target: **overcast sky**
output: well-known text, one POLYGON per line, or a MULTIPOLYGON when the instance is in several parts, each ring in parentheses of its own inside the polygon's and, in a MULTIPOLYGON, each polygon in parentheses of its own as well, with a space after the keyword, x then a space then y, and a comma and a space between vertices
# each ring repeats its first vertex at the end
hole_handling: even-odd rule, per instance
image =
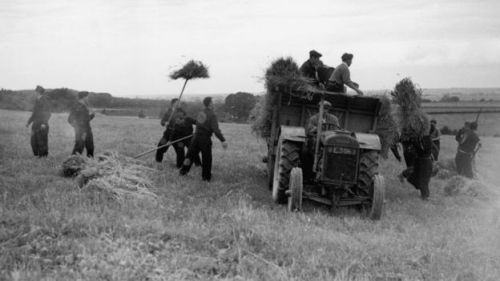
POLYGON ((154 1, 108 0, 104 1, 86 0, 0 0, 0 87, 11 89, 28 89, 40 84, 48 88, 61 87, 100 92, 108 92, 116 96, 152 96, 178 94, 183 82, 169 80, 167 75, 191 59, 200 60, 209 66, 211 79, 193 81, 188 84, 187 93, 209 94, 242 91, 257 93, 265 90, 262 81, 263 72, 272 60, 284 56, 291 56, 300 64, 307 59, 309 50, 315 49, 322 53, 324 64, 335 66, 339 64, 341 53, 348 52, 355 54, 350 76, 364 89, 391 89, 400 78, 409 76, 423 88, 468 87, 500 87, 500 0, 449 1, 431 0, 412 1, 402 0, 375 1, 371 0, 266 1, 256 0, 170 0, 154 1))

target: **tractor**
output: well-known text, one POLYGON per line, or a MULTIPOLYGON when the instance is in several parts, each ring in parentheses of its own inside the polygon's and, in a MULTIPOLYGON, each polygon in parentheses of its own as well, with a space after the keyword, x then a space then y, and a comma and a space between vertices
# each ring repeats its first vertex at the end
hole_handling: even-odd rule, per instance
POLYGON ((381 105, 379 98, 363 96, 353 96, 321 90, 303 93, 287 91, 277 91, 272 94, 272 110, 271 133, 267 141, 268 151, 267 159, 268 171, 268 183, 274 201, 281 204, 287 204, 290 211, 301 210, 303 198, 331 206, 332 210, 349 206, 357 207, 370 218, 376 220, 381 218, 385 196, 384 178, 379 172, 379 157, 381 149, 380 137, 374 133, 377 125, 377 118, 381 105), (318 112, 323 116, 323 101, 328 101, 332 106, 331 111, 338 119, 341 128, 333 128, 327 124, 323 124, 320 117, 315 138, 311 140, 306 135, 305 126, 310 116, 318 112), (312 178, 304 179, 303 173, 305 162, 305 158, 308 154, 313 156, 312 178), (314 145, 307 145, 312 141, 314 145))

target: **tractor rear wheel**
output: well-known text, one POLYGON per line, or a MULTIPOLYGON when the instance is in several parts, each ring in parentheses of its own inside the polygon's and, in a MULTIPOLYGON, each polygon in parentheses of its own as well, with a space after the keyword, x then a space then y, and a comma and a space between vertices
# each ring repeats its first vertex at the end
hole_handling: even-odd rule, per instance
POLYGON ((296 167, 291 170, 290 175, 290 185, 289 189, 290 193, 288 199, 288 210, 291 212, 296 211, 300 211, 302 208, 302 199, 303 185, 303 181, 302 168, 296 167))
POLYGON ((300 159, 300 145, 290 141, 284 140, 279 140, 277 148, 273 176, 273 181, 272 196, 274 201, 278 203, 283 204, 287 203, 286 191, 289 187, 290 173, 293 168, 298 166, 300 159))

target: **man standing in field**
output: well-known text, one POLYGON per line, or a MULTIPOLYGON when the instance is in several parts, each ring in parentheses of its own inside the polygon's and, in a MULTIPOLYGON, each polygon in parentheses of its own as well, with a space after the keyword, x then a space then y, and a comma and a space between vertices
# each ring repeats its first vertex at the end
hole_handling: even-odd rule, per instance
POLYGON ((171 100, 170 108, 165 112, 160 122, 161 126, 165 126, 165 130, 162 137, 159 142, 157 146, 159 147, 156 152, 155 158, 156 162, 161 163, 164 155, 167 151, 169 147, 167 144, 171 139, 171 135, 173 126, 176 119, 176 115, 186 115, 185 111, 181 108, 180 109, 179 103, 177 97, 171 100))
POLYGON ((480 139, 476 133, 478 125, 477 122, 470 122, 472 123, 467 123, 469 127, 465 127, 460 130, 456 137, 458 144, 457 152, 455 160, 457 171, 458 174, 464 176, 468 178, 473 178, 474 174, 473 173, 472 163, 475 155, 481 146, 480 139))
POLYGON ((303 76, 314 79, 315 81, 319 81, 318 70, 318 68, 323 67, 323 62, 319 58, 323 55, 322 54, 312 49, 309 53, 309 59, 305 62, 304 62, 300 68, 300 72, 301 72, 303 76))
POLYGON ((203 100, 203 104, 206 108, 198 114, 196 122, 196 129, 187 153, 187 156, 180 171, 180 175, 186 175, 189 171, 194 161, 196 155, 198 155, 201 151, 202 159, 202 180, 207 181, 211 181, 212 153, 212 144, 211 137, 213 133, 221 141, 223 149, 227 149, 227 144, 219 128, 217 118, 213 110, 213 103, 211 97, 207 97, 203 100))
POLYGON ((82 154, 85 147, 88 157, 93 157, 94 151, 94 147, 93 136, 90 124, 90 121, 95 117, 95 113, 90 113, 88 107, 89 105, 88 100, 89 92, 83 91, 78 93, 78 101, 72 109, 69 114, 68 121, 73 127, 75 131, 75 144, 73 149, 72 154, 82 154))
POLYGON ((437 126, 437 121, 434 119, 431 120, 431 125, 430 134, 432 142, 432 153, 433 159, 434 161, 438 161, 439 154, 440 150, 440 138, 441 134, 440 131, 437 126))
POLYGON ((341 56, 342 62, 340 65, 336 67, 331 76, 329 80, 329 85, 327 88, 329 91, 345 93, 346 91, 346 85, 352 89, 359 95, 363 95, 363 92, 359 88, 359 84, 355 83, 356 82, 351 81, 349 68, 352 63, 353 55, 348 53, 345 53, 341 56))
POLYGON ((48 120, 50 119, 51 115, 50 103, 47 96, 45 94, 45 89, 40 86, 36 86, 36 99, 32 114, 27 122, 26 127, 28 127, 32 122, 31 135, 31 144, 32 150, 34 155, 40 157, 48 157, 48 133, 49 129, 48 120))

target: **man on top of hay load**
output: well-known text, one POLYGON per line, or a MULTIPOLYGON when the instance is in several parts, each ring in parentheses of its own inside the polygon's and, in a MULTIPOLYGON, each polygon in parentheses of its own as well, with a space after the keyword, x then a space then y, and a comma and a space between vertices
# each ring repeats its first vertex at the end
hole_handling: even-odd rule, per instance
POLYGON ((180 170, 180 175, 186 175, 189 171, 194 161, 194 157, 201 152, 202 158, 202 181, 210 181, 212 176, 211 172, 212 162, 212 144, 211 137, 213 133, 221 141, 223 149, 227 149, 227 144, 219 128, 217 118, 213 110, 213 103, 211 97, 206 97, 203 101, 205 108, 198 114, 196 122, 196 129, 187 153, 187 156, 181 169, 180 170))
POLYGON ((477 122, 466 122, 467 127, 465 127, 459 131, 456 138, 459 144, 457 150, 455 161, 458 174, 464 176, 468 178, 473 178, 474 174, 473 172, 472 163, 475 155, 481 146, 480 139, 476 132, 478 126, 477 122))
POLYGON ((93 157, 94 151, 94 147, 93 136, 90 124, 90 121, 95 117, 95 113, 90 113, 88 108, 89 104, 88 100, 89 92, 85 91, 82 91, 77 94, 78 101, 72 108, 68 117, 68 121, 73 127, 75 131, 75 144, 73 149, 72 154, 82 154, 83 150, 86 149, 88 157, 93 157))
POLYGON ((318 81, 320 80, 318 74, 318 68, 323 67, 323 62, 319 58, 323 55, 315 50, 311 50, 309 53, 309 59, 301 65, 300 69, 299 69, 303 76, 305 77, 315 79, 313 80, 318 81))
POLYGON ((169 147, 164 145, 169 141, 171 141, 171 133, 177 116, 186 114, 184 110, 179 106, 177 97, 171 100, 170 108, 165 112, 160 122, 161 126, 165 126, 165 131, 164 129, 163 135, 158 144, 157 147, 164 146, 158 149, 157 149, 155 157, 156 162, 161 163, 164 155, 167 151, 169 147), (172 117, 170 117, 174 111, 175 110, 172 117))
POLYGON ((26 124, 27 128, 32 122, 31 135, 31 144, 32 150, 34 155, 40 157, 48 157, 48 134, 49 128, 48 121, 51 117, 51 113, 50 104, 48 98, 45 94, 45 90, 42 86, 37 86, 35 92, 36 90, 36 99, 32 114, 26 124))
POLYGON ((352 63, 353 58, 353 54, 345 53, 341 56, 342 62, 340 65, 336 67, 331 76, 329 80, 329 84, 328 89, 329 91, 345 93, 346 91, 346 85, 352 89, 359 95, 363 95, 363 92, 359 88, 359 84, 355 83, 356 82, 351 81, 349 68, 352 63))

